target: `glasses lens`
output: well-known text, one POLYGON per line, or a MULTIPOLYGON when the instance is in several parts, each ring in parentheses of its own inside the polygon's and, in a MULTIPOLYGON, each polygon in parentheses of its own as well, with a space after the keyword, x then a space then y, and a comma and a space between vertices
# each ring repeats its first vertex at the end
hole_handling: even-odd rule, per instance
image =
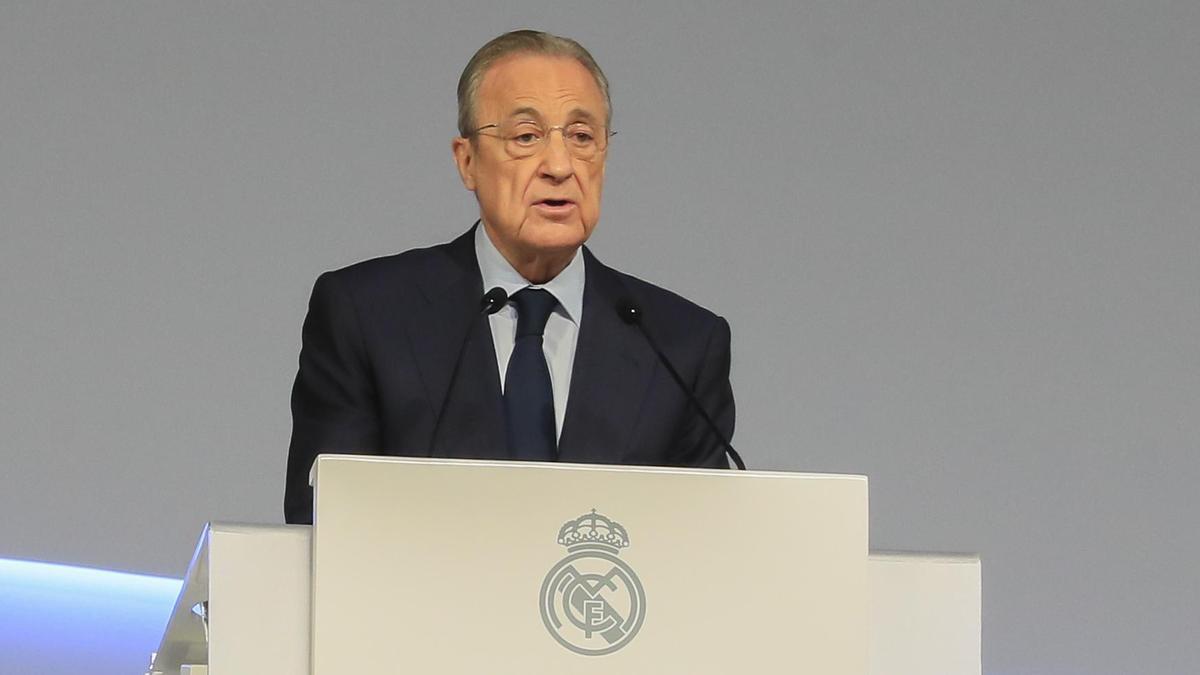
POLYGON ((531 155, 537 152, 543 144, 546 133, 542 126, 534 122, 525 120, 508 121, 501 125, 499 131, 510 153, 515 157, 523 157, 531 155))
POLYGON ((569 150, 578 157, 585 158, 593 156, 602 149, 605 136, 602 129, 589 124, 577 123, 568 126, 563 132, 565 142, 569 150))

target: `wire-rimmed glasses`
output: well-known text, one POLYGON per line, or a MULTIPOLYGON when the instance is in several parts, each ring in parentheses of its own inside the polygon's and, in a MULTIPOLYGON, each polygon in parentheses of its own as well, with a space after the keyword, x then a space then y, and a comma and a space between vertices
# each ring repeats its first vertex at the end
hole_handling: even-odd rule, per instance
POLYGON ((532 120, 518 119, 485 125, 473 130, 473 134, 496 137, 503 141, 506 152, 515 159, 530 157, 542 151, 546 146, 554 130, 560 131, 567 149, 571 156, 579 160, 590 161, 606 150, 609 138, 617 133, 604 127, 586 122, 577 122, 566 125, 547 126, 532 120), (494 133, 482 133, 494 129, 494 133))

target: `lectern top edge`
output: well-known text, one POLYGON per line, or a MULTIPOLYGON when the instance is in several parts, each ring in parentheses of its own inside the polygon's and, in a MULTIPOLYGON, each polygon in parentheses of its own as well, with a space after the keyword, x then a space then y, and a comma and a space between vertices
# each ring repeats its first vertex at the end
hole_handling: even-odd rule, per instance
POLYGON ((885 562, 906 563, 919 562, 943 564, 956 564, 977 565, 981 563, 981 558, 978 554, 964 553, 936 552, 904 551, 892 550, 873 550, 870 554, 871 559, 878 562, 885 562))
POLYGON ((741 477, 763 479, 818 479, 867 481, 867 475, 852 474, 812 473, 754 470, 741 471, 722 469, 596 464, 586 464, 555 462, 536 462, 439 458, 345 454, 321 454, 314 463, 310 477, 310 485, 314 482, 315 473, 322 462, 344 461, 389 464, 437 465, 501 468, 518 470, 531 469, 553 469, 567 471, 599 471, 617 473, 636 473, 688 475, 723 476, 729 478, 741 477))

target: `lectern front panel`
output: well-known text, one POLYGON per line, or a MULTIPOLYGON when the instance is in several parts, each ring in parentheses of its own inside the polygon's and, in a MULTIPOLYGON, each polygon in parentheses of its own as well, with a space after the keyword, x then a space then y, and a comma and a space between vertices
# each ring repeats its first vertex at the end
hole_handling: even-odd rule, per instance
POLYGON ((645 673, 650 674, 808 673, 859 675, 867 673, 867 485, 865 477, 853 476, 323 455, 314 469, 316 500, 313 535, 312 660, 315 675, 352 673, 551 674, 645 673))

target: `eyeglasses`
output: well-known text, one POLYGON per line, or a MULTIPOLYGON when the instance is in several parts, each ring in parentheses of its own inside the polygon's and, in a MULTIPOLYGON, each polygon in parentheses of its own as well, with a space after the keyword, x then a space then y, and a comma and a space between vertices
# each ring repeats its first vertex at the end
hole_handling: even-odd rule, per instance
POLYGON ((474 129, 473 134, 497 137, 503 141, 506 152, 515 159, 527 158, 541 152, 546 146, 553 130, 560 131, 569 154, 576 159, 587 161, 591 160, 606 150, 609 138, 617 133, 602 126, 582 122, 548 127, 531 120, 512 120, 504 122, 490 124, 474 129), (481 133, 490 129, 496 129, 494 133, 481 133))

